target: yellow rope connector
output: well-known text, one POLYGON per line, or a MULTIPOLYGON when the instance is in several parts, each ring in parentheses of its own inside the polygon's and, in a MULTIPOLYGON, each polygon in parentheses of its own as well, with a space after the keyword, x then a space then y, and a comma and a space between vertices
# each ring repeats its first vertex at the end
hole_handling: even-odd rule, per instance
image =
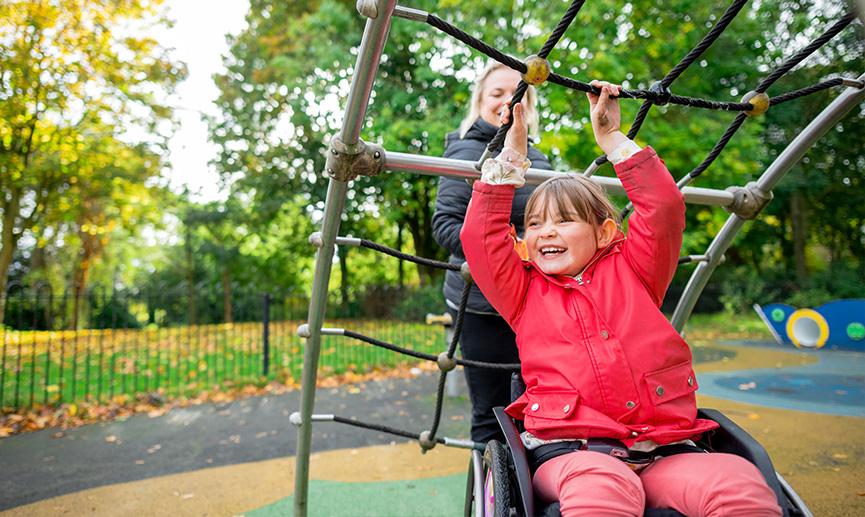
POLYGON ((528 84, 536 86, 545 82, 550 74, 550 66, 547 60, 536 55, 530 55, 525 62, 527 69, 526 73, 522 74, 522 79, 528 84))
POLYGON ((754 108, 744 113, 749 116, 757 116, 766 112, 770 105, 770 99, 768 95, 764 93, 758 93, 754 91, 750 91, 741 100, 742 103, 750 103, 754 108))

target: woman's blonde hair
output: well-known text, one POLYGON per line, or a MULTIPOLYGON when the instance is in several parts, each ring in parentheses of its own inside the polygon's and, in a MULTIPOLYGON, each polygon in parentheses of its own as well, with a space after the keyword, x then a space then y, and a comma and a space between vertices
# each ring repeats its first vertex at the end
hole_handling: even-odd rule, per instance
MULTIPOLYGON (((463 138, 467 132, 480 116, 480 110, 481 98, 486 81, 490 74, 499 69, 508 67, 501 63, 493 61, 486 66, 477 79, 474 84, 468 115, 463 120, 460 125, 460 138, 463 138)), ((529 136, 536 137, 539 131, 539 117, 537 109, 537 97, 535 87, 529 86, 525 94, 523 99, 529 136)))
POLYGON ((589 223, 597 230, 607 218, 613 220, 618 227, 621 221, 618 211, 609 199, 601 186, 580 175, 565 175, 546 180, 537 187, 530 196, 527 202, 525 214, 525 227, 528 227, 529 218, 539 215, 544 215, 553 208, 558 214, 567 218, 576 218, 589 223))

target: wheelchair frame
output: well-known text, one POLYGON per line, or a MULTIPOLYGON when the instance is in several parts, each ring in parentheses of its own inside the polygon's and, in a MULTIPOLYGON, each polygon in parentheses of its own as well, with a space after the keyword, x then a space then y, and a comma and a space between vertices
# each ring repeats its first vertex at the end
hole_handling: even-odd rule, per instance
MULTIPOLYGON (((502 444, 494 440, 488 443, 483 457, 478 450, 473 450, 468 474, 465 509, 465 517, 490 515, 480 503, 486 503, 489 495, 485 490, 490 470, 489 459, 492 455, 490 449, 503 446, 507 451, 507 476, 494 475, 492 485, 509 493, 508 508, 496 507, 491 514, 496 517, 514 515, 529 517, 540 515, 551 517, 559 515, 557 503, 546 507, 541 514, 535 504, 528 459, 516 422, 504 412, 504 408, 496 407, 494 413, 504 434, 506 443, 502 444), (511 486, 511 479, 517 486, 511 486)), ((697 444, 712 452, 721 452, 735 454, 748 460, 757 467, 774 493, 785 517, 814 517, 807 506, 797 493, 775 469, 765 448, 743 429, 716 409, 700 408, 698 412, 698 418, 713 420, 721 426, 717 429, 709 432, 697 444)), ((671 509, 647 509, 646 517, 672 517, 682 515, 671 509)))

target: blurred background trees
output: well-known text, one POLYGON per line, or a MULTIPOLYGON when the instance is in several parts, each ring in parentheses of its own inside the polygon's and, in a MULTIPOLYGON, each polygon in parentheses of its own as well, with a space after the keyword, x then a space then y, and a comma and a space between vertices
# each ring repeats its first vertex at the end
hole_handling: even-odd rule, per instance
MULTIPOLYGON (((3 248, 0 258, 0 288, 8 278, 85 289, 93 280, 140 291, 182 286, 192 294, 205 288, 222 294, 218 309, 225 321, 232 321, 231 292, 309 287, 314 249, 305 240, 321 223, 328 179, 323 175, 326 140, 339 129, 364 21, 354 10, 354 0, 251 1, 245 30, 231 38, 224 72, 214 77, 219 90, 218 115, 208 119, 210 138, 220 151, 214 161, 228 200, 201 202, 164 187, 165 144, 174 114, 160 101, 184 76, 184 65, 171 61, 158 42, 146 37, 116 37, 120 23, 163 23, 153 2, 20 2, 0 1, 0 172, 3 248)), ((775 191, 775 198, 758 220, 746 224, 713 281, 707 298, 716 306, 740 311, 752 303, 782 300, 814 305, 835 297, 861 296, 865 286, 865 205, 862 192, 865 167, 865 106, 858 107, 811 150, 775 191)), ((487 58, 422 23, 394 19, 361 137, 395 151, 440 156, 446 133, 455 129, 466 111, 472 80, 487 58)), ((644 89, 667 73, 705 34, 728 6, 728 2, 630 0, 587 3, 550 57, 555 71, 584 80, 601 78, 644 89)), ((677 94, 737 101, 773 67, 812 40, 848 8, 842 3, 784 0, 765 0, 747 5, 719 40, 671 86, 677 94)), ((386 172, 375 179, 360 178, 351 184, 340 234, 362 237, 423 256, 444 258, 429 232, 437 179, 386 172)), ((568 5, 565 0, 511 1, 415 0, 410 6, 430 12, 517 57, 535 53, 568 5)), ((809 121, 839 92, 834 89, 771 109, 766 116, 749 120, 696 186, 723 188, 754 180, 809 121)), ((733 118, 733 114, 669 106, 653 108, 637 139, 658 149, 677 179, 701 162, 733 118)), ((441 273, 361 250, 339 249, 332 283, 334 301, 361 311, 364 293, 377 286, 420 286, 416 304, 435 305, 441 273)), ((584 96, 552 85, 541 86, 542 139, 537 146, 551 155, 558 170, 584 169, 599 152, 592 140, 584 96)), ((773 86, 770 96, 841 74, 854 77, 862 72, 863 27, 859 21, 773 86)), ((690 206, 684 253, 702 253, 728 215, 724 210, 690 206)), ((640 103, 623 100, 624 121, 632 120, 640 103)), ((681 267, 672 291, 682 288, 692 269, 681 267)))

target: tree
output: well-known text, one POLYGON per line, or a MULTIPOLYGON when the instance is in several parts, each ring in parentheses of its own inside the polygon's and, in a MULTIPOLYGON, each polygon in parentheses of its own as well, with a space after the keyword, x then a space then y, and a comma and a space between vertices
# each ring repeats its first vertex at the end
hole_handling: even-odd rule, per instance
POLYGON ((75 0, 29 1, 3 0, 0 4, 0 60, 3 64, 0 91, 0 197, 2 248, 0 252, 0 315, 2 319, 7 272, 22 236, 40 226, 64 219, 61 198, 74 189, 86 188, 90 180, 82 171, 95 170, 78 162, 83 159, 94 159, 94 155, 82 155, 88 129, 96 126, 111 127, 111 133, 131 140, 131 128, 138 127, 149 137, 140 143, 156 148, 165 146, 165 124, 170 121, 171 111, 158 97, 158 91, 169 92, 185 72, 182 66, 173 62, 153 38, 129 34, 129 26, 165 23, 157 11, 160 1, 129 0, 80 2, 75 0))
MULTIPOLYGON (((221 116, 211 124, 212 136, 222 150, 217 165, 234 190, 266 213, 282 202, 273 192, 302 192, 315 212, 324 206, 323 150, 328 136, 338 130, 363 24, 348 1, 325 0, 287 3, 255 0, 247 17, 248 29, 236 37, 225 61, 229 72, 219 77, 221 116)), ((380 62, 362 139, 383 143, 388 150, 434 155, 441 154, 444 135, 456 127, 469 101, 470 81, 487 58, 422 23, 395 18, 380 62)), ((593 78, 611 79, 631 88, 648 88, 687 54, 718 20, 730 2, 632 0, 614 5, 588 1, 549 58, 557 72, 586 81, 593 78)), ((812 39, 839 15, 840 7, 830 8, 812 1, 770 0, 746 6, 720 38, 672 86, 677 94, 736 102, 774 67, 812 39)), ((349 191, 341 234, 371 228, 362 221, 378 218, 405 229, 411 240, 406 247, 423 256, 441 254, 428 232, 435 194, 435 178, 387 173, 373 179, 357 178, 349 191)), ((509 54, 523 57, 538 50, 563 13, 568 2, 549 0, 523 4, 502 0, 472 4, 455 0, 423 0, 412 6, 435 14, 509 54)), ((677 179, 701 163, 734 117, 731 113, 675 106, 654 107, 637 139, 658 149, 677 179)), ((811 117, 800 101, 771 109, 769 117, 749 119, 696 185, 717 188, 743 184, 759 175, 778 150, 768 143, 778 122, 784 118, 784 143, 811 117)), ((560 170, 583 169, 599 152, 592 138, 583 94, 546 84, 540 90, 543 135, 538 147, 552 155, 560 170)), ((809 84, 839 69, 816 66, 818 61, 842 63, 859 55, 861 35, 831 42, 825 51, 792 73, 801 79, 780 81, 770 94, 809 84)), ((728 214, 716 208, 692 207, 689 211, 685 252, 702 253, 728 214)), ((753 242, 731 251, 728 263, 765 267, 763 236, 755 232, 753 242)), ((624 120, 632 120, 640 103, 624 100, 624 120)), ((433 283, 434 273, 419 270, 421 282, 433 283)), ((392 228, 381 235, 397 240, 401 234, 392 228)), ((349 273, 343 259, 339 275, 349 273)), ((613 171, 606 166, 599 172, 609 176, 613 171)))

